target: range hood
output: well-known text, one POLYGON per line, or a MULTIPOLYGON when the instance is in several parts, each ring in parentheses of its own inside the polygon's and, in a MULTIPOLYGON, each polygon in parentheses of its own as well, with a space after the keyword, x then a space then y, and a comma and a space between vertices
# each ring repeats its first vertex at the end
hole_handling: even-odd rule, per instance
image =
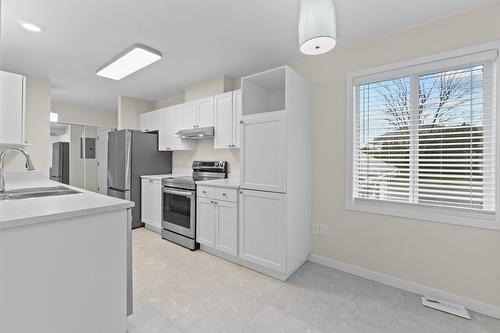
POLYGON ((179 130, 176 134, 176 136, 181 138, 184 139, 195 140, 210 139, 214 137, 214 128, 215 127, 211 126, 209 127, 205 127, 179 130))

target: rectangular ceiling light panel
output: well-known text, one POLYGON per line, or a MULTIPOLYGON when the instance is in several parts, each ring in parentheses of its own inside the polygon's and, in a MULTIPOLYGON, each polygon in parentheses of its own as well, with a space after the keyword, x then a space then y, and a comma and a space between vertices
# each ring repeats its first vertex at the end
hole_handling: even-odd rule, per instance
POLYGON ((145 46, 136 44, 127 49, 112 60, 97 70, 96 75, 115 80, 119 80, 151 64, 161 59, 161 53, 155 50, 145 46))

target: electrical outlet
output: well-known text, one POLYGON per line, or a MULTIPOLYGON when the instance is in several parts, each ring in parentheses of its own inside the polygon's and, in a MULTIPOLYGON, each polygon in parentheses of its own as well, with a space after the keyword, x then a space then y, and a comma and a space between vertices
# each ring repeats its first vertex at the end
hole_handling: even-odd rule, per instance
POLYGON ((319 234, 324 236, 327 235, 327 225, 323 224, 320 224, 319 229, 319 234))
POLYGON ((319 229, 320 231, 319 224, 312 224, 312 233, 315 234, 319 234, 319 229))

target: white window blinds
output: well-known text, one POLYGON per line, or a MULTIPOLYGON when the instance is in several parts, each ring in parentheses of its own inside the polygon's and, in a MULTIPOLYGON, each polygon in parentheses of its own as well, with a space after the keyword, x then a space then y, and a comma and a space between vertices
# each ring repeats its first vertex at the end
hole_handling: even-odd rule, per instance
POLYGON ((485 61, 442 67, 431 66, 432 70, 422 71, 423 67, 419 66, 397 71, 397 76, 384 75, 378 76, 383 78, 364 79, 359 83, 355 83, 354 118, 354 143, 352 181, 353 199, 377 200, 491 212, 495 212, 495 113, 495 86, 492 59, 485 61))

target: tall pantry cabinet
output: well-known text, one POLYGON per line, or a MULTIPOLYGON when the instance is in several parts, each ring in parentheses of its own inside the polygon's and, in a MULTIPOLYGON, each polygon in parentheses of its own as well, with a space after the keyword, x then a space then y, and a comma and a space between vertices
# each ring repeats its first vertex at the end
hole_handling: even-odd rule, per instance
POLYGON ((240 208, 239 251, 240 257, 249 266, 280 279, 286 279, 308 259, 311 247, 310 225, 311 215, 311 113, 309 84, 297 72, 286 66, 242 78, 242 103, 240 167, 241 187, 239 196, 240 208))

